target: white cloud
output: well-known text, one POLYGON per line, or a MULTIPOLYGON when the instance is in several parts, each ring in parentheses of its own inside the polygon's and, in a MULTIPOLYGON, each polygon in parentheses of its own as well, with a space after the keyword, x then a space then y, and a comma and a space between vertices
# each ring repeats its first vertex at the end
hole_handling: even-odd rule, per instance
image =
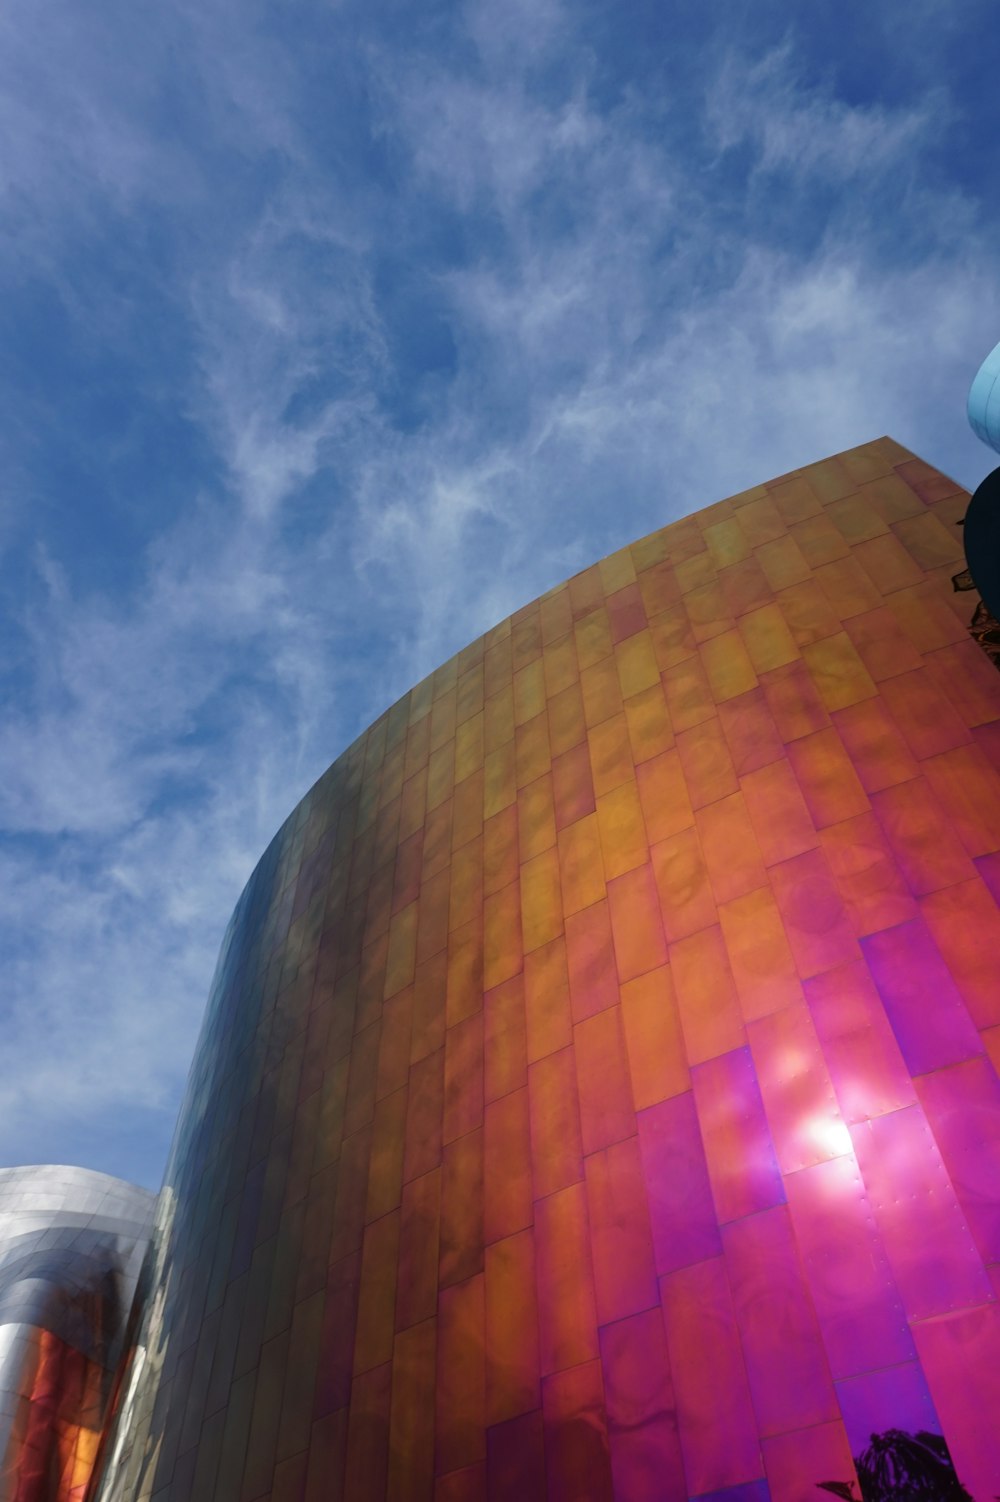
POLYGON ((29 52, 24 7, 16 13, 26 80, 4 107, 15 136, 8 182, 34 235, 31 263, 56 279, 72 317, 99 340, 105 317, 128 339, 137 311, 121 302, 86 307, 74 284, 73 255, 94 226, 152 205, 172 228, 157 280, 190 347, 165 395, 201 435, 211 459, 201 483, 156 523, 144 558, 119 590, 82 583, 52 537, 13 620, 28 686, 0 732, 0 808, 14 836, 0 865, 0 923, 11 940, 0 1124, 85 1119, 111 1107, 173 1111, 221 933, 239 888, 282 817, 350 736, 449 652, 570 572, 667 519, 815 457, 887 431, 969 482, 979 477, 961 406, 984 324, 999 313, 989 236, 975 206, 921 174, 921 147, 946 100, 927 92, 897 107, 851 104, 805 87, 792 50, 721 63, 699 123, 715 154, 750 146, 746 177, 719 187, 666 102, 636 93, 602 110, 591 55, 562 7, 475 5, 438 55, 400 52, 385 37, 351 55, 379 109, 371 150, 386 153, 386 181, 370 183, 312 140, 297 97, 310 62, 219 0, 179 11, 146 57, 131 31, 116 62, 74 30, 29 52), (783 174, 788 192, 819 183, 838 205, 817 250, 776 242, 746 209, 763 179, 783 174), (405 275, 407 309, 432 301, 455 346, 454 368, 430 377, 392 319, 405 275), (885 256, 883 207, 857 185, 876 176, 907 182, 893 213, 922 227, 921 247, 903 260, 885 256), (205 141, 150 120, 149 98, 172 83, 205 141), (428 225, 441 222, 466 249, 427 260, 428 225), (416 383, 416 416, 400 417, 397 386, 416 383), (538 81, 556 58, 561 85, 538 81))

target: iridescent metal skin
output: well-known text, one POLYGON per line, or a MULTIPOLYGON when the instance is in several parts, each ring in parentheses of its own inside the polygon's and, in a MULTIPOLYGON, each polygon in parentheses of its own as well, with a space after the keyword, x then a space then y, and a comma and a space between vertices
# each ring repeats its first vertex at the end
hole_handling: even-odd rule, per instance
POLYGON ((1000 676, 971 632, 979 597, 962 577, 963 491, 886 438, 716 503, 601 561, 517 612, 413 689, 337 760, 279 831, 242 896, 226 936, 161 1201, 145 1315, 103 1467, 98 1502, 767 1502, 924 1496, 989 1502, 1000 1490, 1000 676))
POLYGON ((4 1502, 81 1502, 89 1483, 124 1346, 127 1321, 150 1233, 155 1195, 103 1174, 74 1167, 39 1166, 0 1169, 0 1499, 4 1502))

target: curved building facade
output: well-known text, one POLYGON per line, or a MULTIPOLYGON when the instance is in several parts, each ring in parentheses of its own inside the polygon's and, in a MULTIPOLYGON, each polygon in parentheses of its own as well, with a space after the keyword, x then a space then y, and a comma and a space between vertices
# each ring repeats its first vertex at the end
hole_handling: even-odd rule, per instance
POLYGON ((226 936, 161 1201, 144 1318, 95 1495, 103 1502, 582 1502, 940 1496, 987 1501, 1000 1491, 1000 982, 1000 676, 968 631, 977 598, 962 579, 961 522, 967 496, 885 438, 708 507, 585 570, 470 645, 395 705, 331 766, 277 834, 242 896, 226 936))
POLYGON ((127 1321, 151 1229, 154 1195, 100 1173, 71 1167, 44 1166, 0 1169, 0 1497, 5 1502, 82 1502, 92 1473, 124 1348, 127 1321))

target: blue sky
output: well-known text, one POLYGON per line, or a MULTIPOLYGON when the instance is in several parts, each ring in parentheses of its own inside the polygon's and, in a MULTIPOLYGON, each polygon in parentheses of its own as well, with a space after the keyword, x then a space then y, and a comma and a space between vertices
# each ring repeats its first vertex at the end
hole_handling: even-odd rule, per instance
POLYGON ((9 0, 0 17, 0 439, 0 607, 4 614, 0 734, 0 1162, 78 1162, 157 1187, 220 938, 239 891, 276 827, 334 756, 402 691, 471 638, 577 568, 674 517, 820 456, 887 432, 972 488, 992 466, 963 416, 967 385, 1000 333, 999 33, 993 0, 630 1, 486 0, 443 4, 93 0, 9 0))

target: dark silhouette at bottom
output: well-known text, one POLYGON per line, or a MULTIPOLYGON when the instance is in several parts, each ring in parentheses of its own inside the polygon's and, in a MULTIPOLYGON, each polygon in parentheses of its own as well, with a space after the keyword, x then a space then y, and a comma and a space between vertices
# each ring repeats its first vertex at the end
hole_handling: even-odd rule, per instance
MULTIPOLYGON (((923 1431, 913 1434, 897 1429, 890 1429, 880 1434, 872 1434, 870 1446, 854 1458, 862 1502, 974 1502, 958 1478, 946 1443, 941 1435, 923 1431)), ((854 1482, 823 1481, 816 1484, 819 1488, 850 1502, 859 1502, 854 1482)))

